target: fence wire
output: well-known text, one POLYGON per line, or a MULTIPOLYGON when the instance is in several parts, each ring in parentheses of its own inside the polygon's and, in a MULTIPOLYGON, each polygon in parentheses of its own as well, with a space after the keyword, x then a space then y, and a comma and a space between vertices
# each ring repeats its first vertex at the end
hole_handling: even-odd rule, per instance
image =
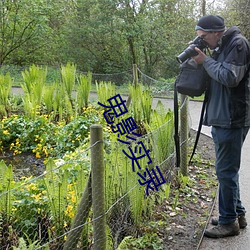
MULTIPOLYGON (((2 161, 0 169, 1 188, 0 199, 0 249, 65 249, 93 249, 94 241, 93 224, 105 215, 106 220, 106 249, 116 249, 130 237, 136 237, 143 233, 139 228, 141 222, 152 219, 155 201, 160 202, 164 199, 164 186, 158 185, 153 186, 148 185, 149 177, 144 175, 145 179, 139 179, 146 173, 146 169, 151 170, 158 167, 166 183, 171 182, 174 173, 175 157, 173 134, 173 114, 169 113, 168 119, 161 124, 157 124, 157 128, 147 127, 148 134, 144 134, 127 144, 118 141, 105 139, 75 153, 82 156, 77 160, 69 159, 54 160, 50 159, 41 167, 43 174, 16 179, 14 170, 2 161), (92 201, 99 198, 91 196, 93 186, 100 184, 91 182, 90 150, 99 143, 104 144, 105 158, 105 214, 93 220, 92 201), (130 153, 138 147, 138 141, 148 150, 147 157, 138 157, 138 161, 125 155, 130 147, 130 153), (72 245, 65 245, 70 235, 72 245), (17 181, 21 184, 13 187, 17 181)), ((147 85, 159 84, 159 82, 147 76, 140 71, 143 83, 147 85)), ((105 81, 109 76, 95 75, 96 79, 105 81)), ((187 104, 183 103, 180 109, 187 104)), ((104 240, 98 237, 97 241, 104 240)))

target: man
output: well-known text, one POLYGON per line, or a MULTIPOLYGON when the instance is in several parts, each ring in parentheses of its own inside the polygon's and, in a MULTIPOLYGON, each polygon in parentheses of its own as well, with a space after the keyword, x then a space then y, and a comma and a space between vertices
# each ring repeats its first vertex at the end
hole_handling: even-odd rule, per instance
POLYGON ((218 238, 235 235, 239 235, 239 228, 245 228, 247 224, 245 216, 246 211, 241 202, 239 188, 239 174, 242 146, 249 129, 250 123, 250 79, 249 75, 250 53, 250 49, 248 41, 241 34, 240 30, 235 26, 225 31, 224 19, 219 16, 209 15, 201 18, 198 22, 195 28, 197 35, 204 39, 208 46, 213 52, 211 57, 206 56, 200 49, 194 48, 199 54, 192 58, 199 64, 203 64, 204 67, 211 79, 208 89, 208 99, 204 121, 204 125, 212 126, 212 136, 215 144, 216 160, 216 172, 219 183, 219 218, 212 220, 213 227, 205 231, 206 237, 218 238))

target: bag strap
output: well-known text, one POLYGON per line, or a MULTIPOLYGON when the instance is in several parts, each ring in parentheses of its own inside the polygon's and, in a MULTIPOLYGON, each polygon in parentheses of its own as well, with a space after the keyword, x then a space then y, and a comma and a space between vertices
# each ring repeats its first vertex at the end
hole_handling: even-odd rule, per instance
MULTIPOLYGON (((178 102, 178 93, 176 87, 176 83, 175 81, 174 88, 174 122, 175 132, 174 136, 176 155, 176 167, 180 168, 180 147, 179 128, 179 121, 178 102)), ((208 91, 206 89, 204 100, 202 106, 199 123, 198 129, 196 135, 195 143, 193 149, 189 162, 189 165, 192 161, 192 159, 195 153, 198 143, 202 127, 202 124, 206 106, 207 102, 208 91)))
POLYGON ((180 147, 179 132, 179 128, 178 130, 179 125, 179 121, 178 104, 178 95, 176 85, 176 84, 177 79, 174 84, 174 122, 175 132, 174 137, 176 153, 176 167, 180 168, 180 147))
POLYGON ((196 137, 192 153, 190 157, 189 164, 191 164, 193 156, 194 156, 198 143, 202 127, 203 119, 204 115, 207 102, 207 92, 208 92, 206 89, 205 94, 204 101, 203 101, 200 117, 198 129, 196 135, 196 137))

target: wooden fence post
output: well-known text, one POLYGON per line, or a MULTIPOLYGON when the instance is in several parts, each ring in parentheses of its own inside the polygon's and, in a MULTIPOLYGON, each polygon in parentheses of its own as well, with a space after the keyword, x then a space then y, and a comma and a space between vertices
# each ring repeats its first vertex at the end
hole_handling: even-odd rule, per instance
MULTIPOLYGON (((135 87, 138 83, 138 74, 137 65, 135 64, 133 64, 133 83, 135 87)), ((129 95, 126 102, 126 106, 128 109, 131 103, 131 96, 129 93, 129 95)))
POLYGON ((180 114, 180 146, 181 144, 180 151, 180 164, 181 174, 185 176, 187 176, 188 172, 188 98, 186 95, 182 95, 181 93, 180 98, 181 96, 181 100, 180 107, 181 105, 180 114))
POLYGON ((133 64, 133 84, 136 86, 138 83, 138 74, 137 65, 135 64, 133 64))
POLYGON ((102 125, 96 124, 91 126, 90 130, 91 144, 91 153, 92 187, 92 194, 93 216, 93 227, 94 239, 93 250, 106 250, 106 227, 105 204, 105 195, 104 188, 105 190, 104 181, 104 155, 103 138, 103 134, 102 125))

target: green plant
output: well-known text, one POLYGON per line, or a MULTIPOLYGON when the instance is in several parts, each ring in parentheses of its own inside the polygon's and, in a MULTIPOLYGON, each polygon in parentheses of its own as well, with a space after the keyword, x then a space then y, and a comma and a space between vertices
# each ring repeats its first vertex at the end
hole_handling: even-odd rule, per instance
POLYGON ((46 86, 46 89, 45 87, 44 92, 43 101, 46 108, 46 113, 49 114, 53 111, 54 96, 55 92, 56 84, 52 84, 54 85, 46 86))
POLYGON ((37 158, 53 156, 61 156, 68 151, 73 151, 83 143, 88 140, 90 126, 95 123, 99 123, 99 114, 93 107, 89 106, 82 115, 77 117, 67 124, 64 122, 55 123, 51 121, 51 117, 46 115, 38 116, 34 119, 29 118, 25 116, 19 116, 15 115, 5 118, 0 121, 0 149, 2 152, 11 150, 15 156, 16 155, 25 152, 33 152, 37 158))
POLYGON ((53 102, 53 116, 56 121, 62 121, 64 116, 64 103, 66 98, 67 98, 68 101, 68 97, 66 97, 65 92, 62 86, 58 83, 57 84, 56 82, 55 87, 56 85, 55 90, 53 102))
POLYGON ((47 70, 47 68, 44 69, 34 65, 32 65, 29 69, 22 72, 23 79, 24 81, 21 85, 21 86, 24 91, 24 95, 23 99, 24 105, 24 110, 26 114, 30 117, 34 118, 37 114, 37 112, 40 112, 40 108, 42 100, 43 95, 43 91, 46 80, 47 70))
MULTIPOLYGON (((113 238, 115 249, 118 245, 123 231, 135 229, 147 218, 152 215, 152 211, 154 203, 152 197, 145 197, 145 186, 140 186, 138 182, 138 175, 135 173, 139 172, 143 175, 147 165, 148 157, 142 157, 139 161, 141 167, 141 171, 135 163, 135 168, 133 172, 132 161, 124 155, 123 150, 128 150, 127 146, 121 143, 115 142, 116 136, 115 134, 110 134, 110 148, 107 149, 107 153, 105 157, 107 163, 105 167, 105 182, 106 204, 107 208, 112 207, 114 203, 123 197, 121 201, 116 204, 112 209, 109 216, 108 221, 113 231, 113 238), (119 217, 119 226, 115 223, 119 217)), ((137 143, 131 143, 130 146, 134 152, 137 143)), ((148 147, 147 139, 144 139, 145 147, 148 147)))
POLYGON ((73 102, 71 98, 71 96, 69 96, 65 90, 65 88, 62 84, 58 83, 55 83, 55 88, 53 100, 53 110, 52 114, 55 121, 61 121, 65 120, 68 122, 72 120, 74 112, 73 111, 73 102))
POLYGON ((132 102, 131 104, 131 108, 134 120, 135 120, 137 124, 139 124, 143 122, 148 123, 150 123, 152 102, 152 97, 151 92, 147 89, 143 90, 143 85, 139 84, 135 85, 129 85, 129 89, 132 102))
MULTIPOLYGON (((133 218, 136 225, 140 225, 139 224, 143 219, 143 214, 146 210, 145 208, 147 207, 147 211, 150 213, 152 207, 148 204, 148 199, 145 199, 145 194, 144 187, 138 185, 138 175, 131 171, 127 174, 128 189, 126 190, 129 191, 129 195, 130 207, 133 218)), ((143 159, 145 160, 141 162, 141 166, 142 166, 146 165, 146 161, 144 157, 143 159)), ((140 172, 145 172, 145 168, 142 168, 144 169, 144 170, 140 172)))
POLYGON ((165 186, 165 199, 168 200, 170 195, 171 189, 171 183, 167 184, 165 186))
POLYGON ((45 178, 44 179, 44 185, 45 185, 49 200, 50 209, 53 216, 53 217, 58 219, 58 223, 60 224, 62 215, 66 207, 67 187, 67 180, 66 175, 62 175, 62 173, 57 170, 56 171, 56 166, 53 160, 49 159, 46 165, 46 171, 47 173, 45 178))
MULTIPOLYGON (((48 200, 48 205, 50 209, 53 223, 55 227, 52 233, 56 235, 60 235, 64 233, 64 228, 65 230, 64 223, 65 225, 66 215, 72 218, 70 213, 74 212, 72 210, 72 206, 67 206, 68 180, 67 172, 62 172, 60 169, 56 171, 56 166, 53 160, 50 158, 46 165, 46 169, 47 173, 44 179, 44 184, 47 192, 48 200)), ((58 244, 63 244, 59 238, 58 244)))
MULTIPOLYGON (((41 246, 39 241, 37 240, 36 239, 33 243, 32 241, 27 234, 26 236, 25 234, 25 239, 26 237, 27 241, 22 237, 21 236, 18 240, 18 246, 13 246, 13 250, 33 250, 37 249, 41 246)), ((49 246, 47 245, 42 247, 43 250, 49 250, 49 246)))
POLYGON ((128 249, 133 250, 142 249, 140 250, 146 249, 159 250, 163 250, 163 243, 162 241, 156 233, 145 233, 142 237, 136 238, 135 238, 131 236, 125 237, 118 247, 117 250, 126 250, 128 249))
POLYGON ((100 83, 96 82, 96 88, 99 102, 103 104, 104 105, 109 106, 109 103, 106 101, 110 98, 114 96, 115 96, 116 92, 115 88, 115 84, 114 84, 111 82, 105 82, 101 81, 100 83))
POLYGON ((154 158, 154 163, 157 165, 165 161, 166 161, 173 151, 174 147, 173 135, 174 125, 173 112, 169 110, 167 112, 163 104, 159 101, 156 106, 155 110, 152 111, 150 124, 146 122, 145 127, 148 133, 149 133, 150 143, 152 146, 154 158))
POLYGON ((178 206, 179 202, 179 197, 180 193, 179 190, 175 190, 175 196, 172 204, 172 208, 175 210, 178 206))
POLYGON ((12 84, 12 80, 9 73, 5 74, 7 75, 0 75, 0 115, 5 116, 7 116, 7 114, 9 110, 9 101, 8 99, 10 95, 11 91, 12 84))
POLYGON ((31 240, 36 240, 38 235, 40 235, 40 239, 46 235, 48 229, 44 230, 39 230, 39 227, 44 228, 43 221, 49 221, 49 213, 48 200, 47 193, 41 179, 36 180, 31 176, 29 177, 22 177, 21 180, 17 183, 18 187, 13 191, 15 198, 13 205, 13 226, 18 232, 22 228, 22 232, 19 232, 19 236, 24 237, 31 240), (28 234, 28 238, 26 237, 28 234))
POLYGON ((48 121, 48 118, 45 116, 41 116, 34 119, 29 118, 24 116, 18 116, 14 115, 1 121, 0 134, 2 136, 0 142, 0 146, 2 147, 2 151, 7 150, 12 150, 14 155, 19 154, 23 152, 33 152, 37 154, 38 158, 44 155, 47 156, 53 151, 53 146, 54 148, 56 143, 56 139, 54 136, 59 128, 54 124, 48 121))
POLYGON ((92 75, 89 71, 87 75, 80 75, 78 80, 79 82, 79 84, 77 88, 77 92, 76 101, 79 114, 80 112, 83 108, 87 108, 89 99, 90 90, 91 90, 92 75))
POLYGON ((14 220, 13 219, 13 207, 14 199, 15 199, 13 194, 12 189, 14 186, 15 182, 14 182, 12 166, 11 165, 7 166, 2 159, 0 162, 0 244, 3 248, 4 247, 14 242, 16 232, 15 231, 12 224, 14 220))
POLYGON ((62 85, 65 90, 68 97, 72 104, 72 92, 74 88, 76 79, 76 65, 69 63, 67 63, 66 66, 61 66, 61 71, 62 85))
POLYGON ((14 185, 14 180, 12 166, 10 165, 9 164, 8 168, 2 159, 0 162, 0 213, 5 216, 5 220, 8 224, 9 222, 11 217, 13 204, 13 198, 14 200, 13 194, 11 191, 14 185))
POLYGON ((180 173, 178 175, 178 181, 181 189, 185 189, 188 185, 189 187, 193 184, 191 184, 191 181, 189 177, 190 176, 185 176, 180 173))

